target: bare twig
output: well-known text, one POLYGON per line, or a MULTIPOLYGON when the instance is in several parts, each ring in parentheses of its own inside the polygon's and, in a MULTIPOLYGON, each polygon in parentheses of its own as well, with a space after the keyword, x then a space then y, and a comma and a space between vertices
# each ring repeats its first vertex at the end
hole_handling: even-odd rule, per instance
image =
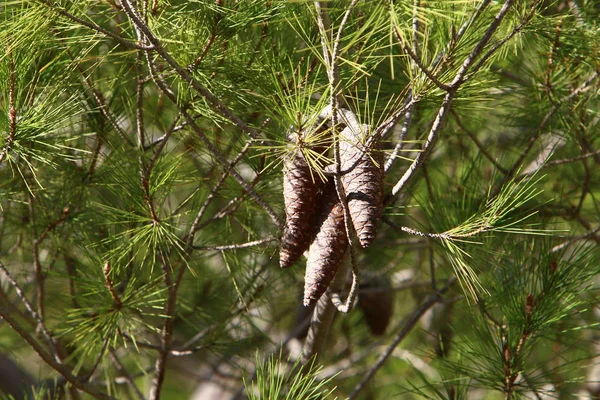
POLYGON ((34 203, 34 196, 29 191, 28 204, 33 233, 34 233, 34 238, 32 242, 32 248, 33 268, 35 275, 35 280, 37 291, 37 313, 39 317, 38 324, 42 324, 45 319, 45 309, 44 305, 45 297, 45 275, 43 272, 39 254, 40 254, 39 247, 40 244, 36 236, 36 227, 35 229, 36 217, 34 203))
POLYGON ((62 360, 60 356, 56 347, 56 344, 50 333, 47 329, 43 321, 33 307, 18 284, 10 274, 1 261, 0 263, 0 271, 2 271, 8 281, 14 289, 17 295, 29 313, 37 323, 41 331, 49 346, 53 356, 58 364, 62 364, 62 360))
POLYGON ((455 120, 458 126, 466 133, 476 146, 481 153, 503 174, 507 174, 508 172, 487 150, 474 134, 463 125, 461 120, 457 113, 453 110, 450 111, 455 120))
POLYGON ((411 103, 411 105, 406 111, 404 115, 404 122, 402 125, 398 141, 389 157, 386 161, 384 167, 384 172, 386 173, 390 170, 398 156, 404 145, 404 139, 405 139, 412 121, 412 117, 414 112, 414 104, 411 103))
POLYGON ((589 231, 584 234, 570 238, 566 241, 560 244, 553 247, 551 251, 554 253, 560 251, 574 242, 587 239, 591 237, 595 237, 598 232, 600 232, 600 226, 589 231))
POLYGON ((135 383, 133 379, 129 374, 127 370, 123 365, 117 356, 115 350, 109 347, 108 352, 110 357, 117 370, 123 379, 127 384, 139 400, 143 400, 145 399, 143 395, 135 383))
POLYGON ((373 366, 369 370, 359 383, 355 387, 349 398, 351 400, 356 399, 359 394, 371 380, 377 372, 387 360, 401 341, 404 339, 424 314, 429 309, 442 300, 441 295, 448 291, 451 286, 456 282, 456 277, 452 277, 447 281, 445 285, 436 292, 432 294, 417 308, 413 312, 403 324, 402 327, 392 342, 380 356, 373 366))
POLYGON ((258 240, 240 244, 236 244, 216 246, 192 246, 193 249, 198 250, 212 251, 231 250, 242 249, 261 245, 262 244, 269 243, 274 241, 278 241, 278 238, 272 237, 262 239, 258 240))
POLYGON ((544 167, 554 166, 559 165, 571 163, 600 155, 600 150, 597 150, 592 152, 583 154, 575 157, 557 160, 551 161, 545 163, 544 167))

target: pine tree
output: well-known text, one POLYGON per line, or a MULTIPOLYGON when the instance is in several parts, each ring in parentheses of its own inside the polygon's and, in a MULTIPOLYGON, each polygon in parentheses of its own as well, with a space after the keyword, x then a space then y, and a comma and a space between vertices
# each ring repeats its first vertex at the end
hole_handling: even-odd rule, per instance
POLYGON ((74 399, 277 398, 538 399, 600 396, 597 372, 598 276, 600 232, 600 134, 600 5, 592 0, 327 1, 191 0, 13 0, 0 5, 0 397, 74 399), (284 197, 284 180, 291 191, 297 182, 285 174, 302 164, 302 183, 316 186, 302 201, 311 215, 284 197), (318 266, 320 253, 329 255, 326 280, 309 268, 307 289, 319 286, 319 293, 303 294, 306 264, 318 266), (289 251, 290 223, 301 240, 301 245, 289 251), (281 251, 295 253, 292 261, 279 263, 281 251))

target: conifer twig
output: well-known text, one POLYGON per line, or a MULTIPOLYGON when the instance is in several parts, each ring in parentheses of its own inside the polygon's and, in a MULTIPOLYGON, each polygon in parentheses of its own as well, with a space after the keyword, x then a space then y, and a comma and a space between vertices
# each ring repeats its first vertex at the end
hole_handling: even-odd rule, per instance
POLYGON ((248 151, 253 143, 252 140, 248 140, 243 148, 238 153, 234 159, 229 163, 229 167, 224 171, 219 180, 215 185, 200 208, 190 228, 187 239, 189 244, 193 243, 194 235, 198 231, 200 223, 208 207, 226 180, 230 173, 230 171, 243 157, 248 151))
POLYGON ((540 0, 535 0, 532 4, 530 8, 529 12, 513 30, 506 36, 493 45, 481 58, 476 65, 474 65, 470 74, 471 75, 475 74, 496 51, 507 42, 513 38, 517 33, 521 32, 526 25, 534 16, 536 7, 540 4, 540 0))
POLYGON ((452 89, 446 92, 444 98, 436 116, 421 152, 417 156, 405 173, 395 185, 392 190, 392 197, 397 196, 411 178, 416 170, 423 164, 428 157, 437 139, 439 131, 451 106, 453 100, 468 71, 498 28, 504 17, 512 5, 513 0, 507 0, 490 25, 481 39, 465 59, 451 84, 449 85, 452 89))
POLYGON ((284 224, 280 217, 274 211, 268 203, 258 195, 255 191, 237 171, 223 157, 209 140, 195 121, 185 109, 178 103, 175 95, 167 83, 161 79, 156 70, 154 63, 151 58, 147 54, 147 60, 155 83, 168 98, 177 106, 189 125, 195 132, 203 143, 212 154, 215 159, 222 165, 225 170, 229 170, 231 174, 234 178, 244 189, 267 213, 278 227, 282 229, 284 224))
POLYGON ((509 170, 504 179, 503 184, 513 178, 521 166, 537 140, 540 136, 544 129, 550 121, 552 117, 560 108, 563 104, 572 100, 587 89, 599 76, 600 72, 597 70, 592 74, 579 86, 568 95, 564 97, 557 103, 547 112, 537 128, 535 133, 529 140, 527 144, 517 159, 509 170))
MULTIPOLYGON (((254 139, 261 139, 261 135, 253 128, 248 125, 228 108, 224 103, 196 80, 189 71, 180 65, 164 48, 157 37, 153 33, 144 21, 141 19, 130 0, 120 0, 121 5, 129 18, 136 27, 143 33, 145 37, 153 46, 153 50, 168 64, 175 70, 178 75, 203 97, 207 100, 207 101, 216 111, 254 139)), ((149 58, 148 52, 145 57, 149 58)))
POLYGON ((9 90, 8 103, 8 134, 3 148, 0 153, 0 162, 1 164, 8 153, 15 137, 17 121, 16 114, 16 74, 14 58, 10 48, 8 52, 9 64, 9 69, 8 86, 9 90))
POLYGON ((592 237, 597 237, 597 233, 600 232, 600 226, 590 230, 584 234, 570 238, 564 242, 558 245, 554 246, 551 250, 552 254, 553 253, 560 251, 569 245, 577 241, 583 240, 592 237))
POLYGON ((111 269, 110 262, 108 261, 104 264, 103 272, 105 280, 105 285, 112 297, 114 302, 115 307, 118 311, 122 306, 122 302, 115 289, 114 284, 110 276, 111 269))
POLYGON ((388 158, 385 162, 384 169, 384 173, 388 173, 397 158, 399 153, 404 146, 404 141, 405 139, 411 124, 415 106, 411 101, 410 105, 404 114, 404 121, 401 128, 400 135, 396 144, 392 152, 388 158))
POLYGON ((44 305, 45 299, 45 275, 43 272, 40 257, 39 247, 40 243, 37 239, 36 234, 37 236, 35 225, 36 221, 36 217, 34 203, 34 196, 28 191, 28 205, 30 217, 33 228, 34 238, 32 241, 32 251, 33 267, 37 292, 37 312, 39 319, 38 323, 45 321, 45 309, 44 305))
POLYGON ((401 46, 402 50, 407 54, 419 69, 424 74, 440 89, 446 91, 452 90, 452 87, 442 82, 437 78, 433 72, 426 67, 420 59, 408 45, 402 45, 402 39, 397 26, 394 26, 394 33, 401 46))
POLYGON ((591 152, 570 158, 556 160, 546 162, 543 167, 544 168, 551 166, 561 165, 571 163, 582 160, 600 155, 600 150, 596 150, 596 151, 591 152))
POLYGON ((146 51, 150 51, 154 49, 154 46, 146 46, 137 44, 126 39, 94 23, 82 19, 70 13, 50 0, 37 0, 41 3, 45 5, 58 14, 71 20, 92 30, 105 35, 109 37, 128 48, 146 51))

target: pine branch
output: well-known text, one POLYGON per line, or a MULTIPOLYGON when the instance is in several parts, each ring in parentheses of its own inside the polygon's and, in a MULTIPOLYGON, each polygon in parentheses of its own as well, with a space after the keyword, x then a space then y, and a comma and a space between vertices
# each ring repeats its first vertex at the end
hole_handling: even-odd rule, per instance
POLYGON ((147 60, 155 83, 170 100, 177 106, 189 125, 196 133, 203 143, 216 159, 234 178, 244 189, 267 213, 278 227, 282 229, 284 225, 282 220, 273 210, 267 202, 259 196, 249 184, 245 180, 219 153, 187 111, 178 104, 177 99, 174 93, 167 84, 161 79, 151 58, 147 55, 147 60))
POLYGON ((49 0, 36 0, 38 1, 60 15, 70 20, 88 28, 94 31, 102 34, 116 41, 120 44, 128 48, 146 51, 154 50, 154 46, 147 46, 141 45, 131 42, 124 38, 94 23, 82 19, 70 13, 63 8, 49 0))
POLYGON ((394 186, 391 193, 393 197, 397 196, 411 178, 415 172, 425 161, 428 157, 437 139, 439 131, 451 106, 453 100, 469 69, 483 50, 485 46, 499 27, 502 21, 512 4, 511 0, 506 1, 481 39, 463 62, 455 77, 450 85, 451 90, 447 91, 445 96, 434 120, 431 128, 421 152, 417 156, 406 172, 394 186))
MULTIPOLYGON (((260 139, 260 134, 254 129, 249 126, 229 109, 224 103, 196 80, 187 70, 177 63, 175 59, 166 51, 156 36, 152 32, 145 22, 141 19, 130 0, 120 0, 122 6, 127 15, 135 26, 140 30, 148 41, 154 46, 153 50, 157 52, 161 58, 171 66, 183 80, 192 86, 200 95, 206 99, 217 112, 232 122, 239 128, 246 133, 252 138, 257 140, 260 139)), ((145 55, 149 60, 149 54, 145 55)))
POLYGON ((32 317, 37 321, 41 331, 50 349, 50 354, 29 334, 20 325, 12 316, 13 314, 9 308, 9 300, 4 290, 0 287, 0 317, 10 325, 13 330, 23 338, 27 343, 49 366, 55 370, 70 383, 75 387, 89 394, 93 397, 99 399, 111 399, 113 398, 99 391, 78 377, 72 374, 72 370, 65 365, 59 353, 55 342, 45 325, 28 300, 17 283, 8 272, 4 265, 0 261, 0 270, 9 282, 32 317))

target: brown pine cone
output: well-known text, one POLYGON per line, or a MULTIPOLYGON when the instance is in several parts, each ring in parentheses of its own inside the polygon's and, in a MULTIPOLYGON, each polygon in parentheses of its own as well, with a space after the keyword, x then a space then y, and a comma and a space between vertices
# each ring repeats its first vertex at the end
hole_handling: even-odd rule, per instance
POLYGON ((342 176, 343 183, 353 224, 362 247, 366 248, 375 240, 377 226, 383 212, 383 179, 384 175, 383 166, 383 154, 378 138, 369 136, 370 130, 368 125, 353 126, 349 125, 340 133, 340 146, 341 170, 345 171, 355 166, 351 171, 342 176))
MULTIPOLYGON (((283 183, 283 193, 286 217, 286 223, 281 241, 280 258, 280 268, 287 268, 294 264, 308 248, 314 236, 317 213, 317 207, 324 183, 322 179, 316 172, 311 170, 303 155, 300 147, 284 160, 283 183)), ((317 150, 323 154, 326 150, 326 146, 319 146, 317 150)), ((292 134, 289 139, 297 143, 297 134, 292 134)))
POLYGON ((317 225, 318 231, 309 249, 309 254, 306 266, 304 297, 304 305, 309 306, 317 302, 326 290, 333 279, 342 260, 348 244, 348 240, 345 229, 343 208, 338 198, 333 179, 330 177, 325 188, 317 219, 317 225))
POLYGON ((373 335, 380 336, 384 334, 388 326, 393 314, 394 298, 394 292, 390 290, 385 290, 388 286, 380 280, 375 280, 360 286, 364 292, 359 292, 358 301, 358 307, 362 312, 366 322, 370 330, 373 335), (368 289, 382 289, 376 292, 368 289))

